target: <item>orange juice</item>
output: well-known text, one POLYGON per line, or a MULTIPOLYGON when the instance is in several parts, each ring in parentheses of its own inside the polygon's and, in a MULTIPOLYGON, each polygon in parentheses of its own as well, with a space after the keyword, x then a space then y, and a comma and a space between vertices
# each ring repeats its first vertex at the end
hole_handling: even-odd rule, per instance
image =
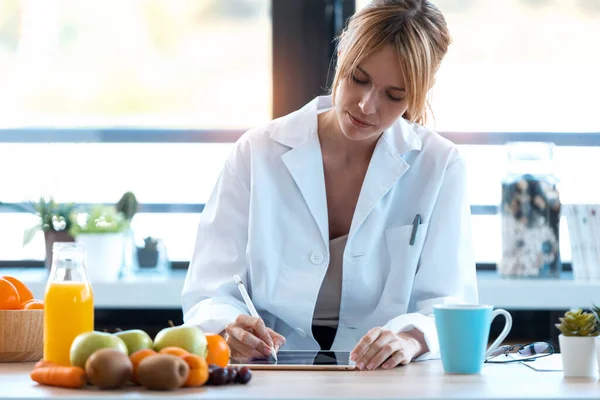
POLYGON ((49 283, 45 293, 44 330, 44 339, 43 358, 61 365, 70 366, 70 350, 71 344, 75 337, 84 332, 93 331, 94 327, 94 309, 92 288, 88 282, 62 281, 49 283))

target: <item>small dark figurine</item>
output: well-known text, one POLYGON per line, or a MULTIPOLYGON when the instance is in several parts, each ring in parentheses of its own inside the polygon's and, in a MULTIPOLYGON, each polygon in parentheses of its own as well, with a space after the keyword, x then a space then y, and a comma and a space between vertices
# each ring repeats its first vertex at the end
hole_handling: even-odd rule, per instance
POLYGON ((140 267, 156 267, 158 263, 159 254, 158 249, 158 240, 149 236, 144 239, 144 247, 137 248, 138 263, 140 267))

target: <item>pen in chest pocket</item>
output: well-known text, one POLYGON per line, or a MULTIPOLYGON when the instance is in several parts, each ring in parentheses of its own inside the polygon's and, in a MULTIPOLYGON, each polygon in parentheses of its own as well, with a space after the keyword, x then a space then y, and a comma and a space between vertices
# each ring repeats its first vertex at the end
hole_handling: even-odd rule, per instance
POLYGON ((412 246, 413 245, 414 245, 417 232, 418 228, 421 223, 421 215, 417 213, 413 221, 413 225, 411 235, 409 244, 412 246))

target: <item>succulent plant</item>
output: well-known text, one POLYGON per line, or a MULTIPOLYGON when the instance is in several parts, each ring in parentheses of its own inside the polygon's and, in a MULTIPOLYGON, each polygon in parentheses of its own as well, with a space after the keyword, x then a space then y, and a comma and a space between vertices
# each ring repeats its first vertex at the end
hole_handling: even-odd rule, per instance
POLYGON ((560 323, 554 325, 566 336, 598 336, 600 332, 597 328, 597 320, 595 314, 581 311, 581 309, 571 311, 567 311, 564 315, 564 317, 559 318, 560 323))
POLYGON ((158 240, 150 236, 145 238, 144 239, 144 250, 149 251, 157 251, 158 245, 158 240))
POLYGON ((600 307, 599 307, 594 304, 592 304, 592 310, 591 310, 595 317, 596 321, 597 330, 600 331, 600 307))

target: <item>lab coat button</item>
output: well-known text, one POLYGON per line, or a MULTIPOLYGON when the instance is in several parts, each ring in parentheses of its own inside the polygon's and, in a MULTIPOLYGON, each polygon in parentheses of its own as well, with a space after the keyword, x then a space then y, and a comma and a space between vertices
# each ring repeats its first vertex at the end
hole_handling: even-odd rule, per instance
POLYGON ((297 328, 296 331, 300 336, 305 337, 306 337, 306 334, 304 330, 300 328, 297 328))
POLYGON ((324 258, 322 253, 317 251, 315 252, 313 252, 310 257, 312 263, 316 265, 320 264, 323 262, 324 258))

